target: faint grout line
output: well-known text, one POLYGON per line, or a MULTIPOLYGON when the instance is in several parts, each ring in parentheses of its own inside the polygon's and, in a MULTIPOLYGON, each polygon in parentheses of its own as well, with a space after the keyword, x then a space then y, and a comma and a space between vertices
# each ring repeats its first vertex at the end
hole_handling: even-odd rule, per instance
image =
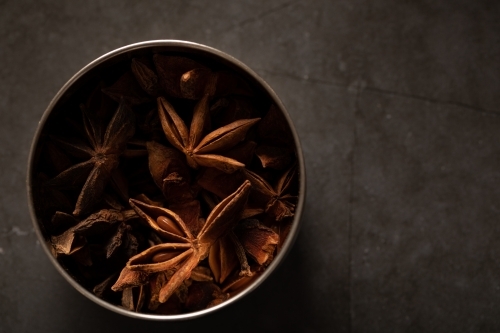
POLYGON ((320 85, 325 85, 332 86, 340 88, 348 88, 348 86, 344 84, 333 81, 331 81, 319 79, 307 77, 302 77, 298 75, 290 73, 284 72, 276 72, 265 69, 260 69, 256 68, 255 71, 275 76, 284 77, 289 78, 293 80, 304 82, 322 84, 320 85))
POLYGON ((354 313, 353 308, 352 274, 352 244, 353 216, 354 194, 354 189, 355 154, 357 146, 358 137, 357 130, 357 118, 359 111, 359 101, 362 88, 359 84, 356 87, 356 94, 354 104, 353 138, 353 147, 351 152, 350 161, 350 176, 349 199, 349 208, 348 231, 348 279, 349 299, 348 303, 349 309, 349 332, 352 332, 352 325, 354 313))
MULTIPOLYGON (((500 111, 486 109, 460 102, 452 101, 447 101, 411 94, 392 91, 370 86, 364 86, 359 92, 364 90, 385 95, 390 95, 404 97, 436 104, 457 106, 463 108, 487 114, 498 116, 500 115, 500 111)), ((340 88, 349 89, 349 85, 344 84, 333 81, 319 79, 307 77, 307 78, 284 72, 275 72, 264 69, 255 69, 260 72, 275 76, 286 77, 298 81, 332 86, 340 88)))
POLYGON ((248 18, 240 22, 238 22, 227 27, 222 30, 221 31, 221 32, 225 32, 229 30, 232 30, 236 28, 241 27, 249 23, 254 22, 267 16, 273 13, 277 12, 290 6, 294 4, 295 3, 299 2, 299 0, 292 0, 271 8, 270 9, 260 13, 253 17, 248 18))
POLYGON ((423 96, 392 91, 382 89, 368 86, 363 89, 365 90, 382 94, 398 96, 410 98, 428 102, 436 104, 457 106, 460 107, 488 114, 496 115, 500 115, 500 111, 490 110, 478 107, 461 102, 440 100, 423 96))

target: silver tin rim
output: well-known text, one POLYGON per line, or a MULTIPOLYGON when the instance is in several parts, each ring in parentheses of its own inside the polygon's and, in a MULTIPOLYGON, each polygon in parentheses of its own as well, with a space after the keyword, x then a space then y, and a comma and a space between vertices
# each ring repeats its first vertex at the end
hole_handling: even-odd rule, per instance
POLYGON ((306 178, 304 157, 297 132, 284 105, 272 88, 258 75, 254 71, 237 59, 219 50, 205 45, 192 42, 177 40, 153 40, 128 45, 109 52, 89 63, 68 80, 53 98, 44 112, 36 130, 31 146, 28 160, 27 179, 27 189, 29 210, 34 229, 45 252, 57 270, 76 290, 89 299, 107 309, 119 314, 134 318, 158 321, 173 321, 197 318, 221 309, 241 299, 257 288, 276 268, 283 260, 290 250, 297 237, 304 208, 306 193, 306 178), (32 194, 32 175, 35 150, 43 128, 51 112, 70 87, 87 73, 99 65, 117 56, 150 48, 166 49, 172 48, 186 52, 196 52, 218 58, 238 68, 254 79, 269 95, 283 113, 292 132, 297 150, 297 155, 299 166, 299 196, 291 229, 281 251, 263 273, 252 284, 239 294, 220 304, 211 308, 186 314, 174 315, 161 315, 138 313, 126 310, 103 300, 97 297, 74 280, 52 255, 38 223, 35 212, 32 194))

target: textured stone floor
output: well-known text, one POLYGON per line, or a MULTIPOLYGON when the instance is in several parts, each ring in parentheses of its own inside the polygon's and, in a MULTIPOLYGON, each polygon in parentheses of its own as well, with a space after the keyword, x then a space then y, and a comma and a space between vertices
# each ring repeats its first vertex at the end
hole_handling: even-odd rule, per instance
POLYGON ((500 1, 401 1, 397 0, 237 1, 54 1, 0 0, 0 295, 0 332, 191 332, 195 331, 238 332, 500 332, 500 57, 500 1), (292 251, 276 272, 254 294, 215 314, 187 322, 159 323, 130 319, 101 308, 77 293, 53 268, 36 239, 28 213, 25 185, 27 159, 33 135, 43 111, 61 86, 78 70, 97 57, 120 46, 151 39, 183 39, 210 45, 241 59, 269 82, 287 106, 301 139, 306 159, 308 190, 302 230, 292 251))

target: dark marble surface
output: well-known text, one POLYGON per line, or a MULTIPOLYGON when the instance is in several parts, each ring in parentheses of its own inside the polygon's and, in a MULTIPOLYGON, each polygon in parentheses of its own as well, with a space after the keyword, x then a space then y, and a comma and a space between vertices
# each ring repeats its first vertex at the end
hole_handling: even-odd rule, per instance
POLYGON ((0 332, 190 332, 196 330, 227 332, 500 332, 500 142, 500 1, 401 1, 397 0, 277 1, 10 1, 0 0, 0 238, 0 332), (291 253, 276 272, 258 290, 234 305, 212 315, 187 322, 159 323, 130 319, 105 310, 78 294, 53 268, 35 237, 28 212, 25 185, 27 158, 32 138, 42 113, 56 92, 76 71, 100 55, 126 44, 150 39, 183 39, 210 45, 241 59, 266 79, 286 104, 302 141, 307 167, 308 192, 302 230, 291 253))

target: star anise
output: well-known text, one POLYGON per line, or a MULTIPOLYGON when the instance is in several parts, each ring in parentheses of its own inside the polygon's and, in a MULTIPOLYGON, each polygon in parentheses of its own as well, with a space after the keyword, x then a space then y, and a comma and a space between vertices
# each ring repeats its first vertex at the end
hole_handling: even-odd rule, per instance
POLYGON ((278 234, 271 229, 263 225, 256 219, 247 219, 238 225, 235 232, 246 252, 260 265, 267 266, 272 261, 275 250, 280 238, 278 234))
POLYGON ((213 244, 230 229, 237 222, 249 196, 251 185, 249 181, 245 181, 235 192, 216 205, 207 218, 205 224, 197 236, 193 236, 184 222, 178 215, 168 209, 149 205, 131 198, 130 203, 139 216, 157 233, 168 242, 151 247, 130 259, 118 280, 112 288, 116 291, 121 290, 124 286, 123 282, 131 272, 139 272, 150 274, 174 269, 176 271, 169 280, 161 289, 159 295, 159 302, 164 303, 188 277, 201 260, 207 257, 213 244))
MULTIPOLYGON (((205 219, 200 219, 200 202, 196 200, 190 185, 190 177, 186 163, 179 156, 180 152, 172 148, 166 147, 155 142, 148 142, 147 146, 149 154, 149 166, 151 174, 156 183, 163 193, 169 204, 170 209, 179 215, 192 234, 196 236, 203 225, 205 219)), ((226 235, 222 237, 213 244, 210 250, 209 259, 210 267, 217 282, 222 283, 231 272, 240 264, 242 274, 249 274, 249 268, 243 247, 233 233, 230 230, 226 235)), ((239 182, 235 183, 231 190, 219 197, 223 198, 228 196, 232 193, 244 182, 245 178, 239 178, 239 182)), ((208 208, 211 210, 221 201, 217 199, 215 201, 207 202, 208 208)), ((211 168, 207 170, 215 170, 227 176, 227 174, 211 168)))
POLYGON ((209 257, 209 264, 215 280, 218 283, 223 283, 238 266, 240 266, 239 270, 241 275, 251 275, 250 269, 245 255, 245 251, 237 238, 231 230, 223 237, 222 237, 214 243, 210 250, 209 257))
MULTIPOLYGON (((231 273, 239 266, 239 275, 252 276, 244 248, 239 240, 232 230, 229 230, 224 236, 219 238, 211 247, 209 252, 208 261, 211 272, 213 273, 214 279, 217 283, 222 284, 231 273)), ((208 206, 213 209, 220 200, 216 198, 209 198, 205 196, 204 198, 208 206)), ((242 213, 240 217, 241 219, 245 214, 246 208, 242 213)))
POLYGON ((154 64, 158 74, 158 82, 163 89, 169 96, 181 98, 185 97, 181 90, 180 84, 182 75, 187 72, 196 68, 206 68, 206 67, 191 59, 177 56, 166 56, 158 54, 153 56, 154 64))
POLYGON ((105 130, 101 119, 94 113, 88 111, 86 107, 82 105, 83 123, 87 142, 80 140, 67 140, 56 139, 59 144, 75 157, 82 158, 88 158, 88 160, 77 164, 62 172, 50 181, 51 185, 70 186, 75 186, 84 180, 84 184, 77 201, 73 214, 77 216, 90 212, 101 198, 102 193, 112 174, 118 167, 120 155, 125 151, 127 141, 134 135, 135 127, 134 114, 122 99, 114 115, 105 130))
POLYGON ((197 103, 194 109, 191 125, 189 130, 182 119, 178 115, 171 104, 163 97, 158 98, 158 109, 159 115, 167 140, 176 148, 186 155, 188 165, 193 168, 197 168, 200 166, 213 167, 225 172, 230 173, 244 167, 244 164, 234 159, 217 154, 233 147, 245 138, 245 136, 250 127, 260 120, 260 118, 248 119, 239 120, 218 129, 203 137, 203 132, 207 122, 207 118, 209 111, 209 95, 205 94, 203 98, 197 103))
POLYGON ((275 217, 276 221, 280 221, 287 217, 293 216, 295 208, 295 202, 297 197, 293 195, 289 192, 294 184, 293 181, 297 174, 297 166, 294 165, 286 171, 280 178, 274 187, 269 184, 266 180, 257 174, 249 170, 245 169, 244 171, 248 179, 252 184, 255 191, 258 192, 258 196, 253 197, 264 206, 266 212, 271 214, 275 217))
POLYGON ((234 271, 240 276, 245 276, 249 277, 253 275, 252 271, 247 258, 247 254, 260 266, 268 266, 273 259, 276 247, 279 242, 279 235, 269 228, 265 226, 255 219, 246 219, 239 222, 236 227, 214 243, 210 250, 209 257, 209 264, 214 276, 215 281, 223 286, 234 271))

